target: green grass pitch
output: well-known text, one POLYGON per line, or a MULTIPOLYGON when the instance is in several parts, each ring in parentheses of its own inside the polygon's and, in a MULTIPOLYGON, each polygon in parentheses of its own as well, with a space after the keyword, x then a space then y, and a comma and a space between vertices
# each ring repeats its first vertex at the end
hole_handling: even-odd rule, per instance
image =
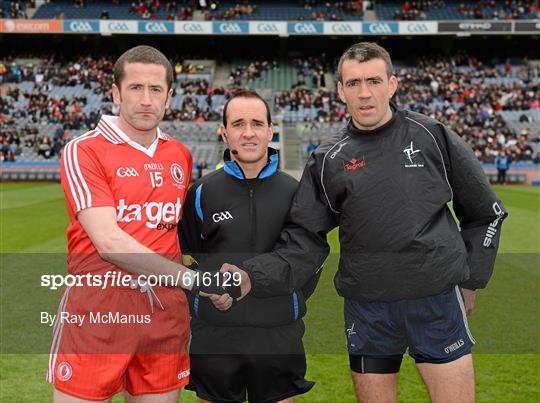
MULTIPOLYGON (((48 358, 47 350, 50 342, 50 328, 40 324, 36 313, 44 309, 56 310, 59 293, 40 288, 38 274, 56 271, 62 273, 65 269, 61 254, 66 251, 65 231, 68 220, 61 189, 58 184, 20 183, 2 183, 0 197, 0 229, 1 249, 0 290, 0 402, 43 402, 51 400, 52 388, 45 380, 48 358)), ((476 310, 470 320, 470 326, 477 343, 474 353, 478 402, 538 402, 540 398, 540 189, 529 187, 496 187, 497 192, 505 204, 510 214, 503 227, 503 237, 494 275, 487 289, 479 291, 476 310)), ((337 264, 337 237, 335 232, 330 235, 333 253, 327 260, 321 281, 308 306, 305 341, 308 358, 308 379, 316 381, 314 390, 298 398, 297 402, 354 402, 343 330, 342 301, 335 292, 332 280, 337 264)), ((428 396, 411 359, 405 357, 399 381, 399 402, 428 402, 428 396)), ((190 392, 182 391, 182 401, 195 402, 195 396, 190 392)), ((118 396, 113 401, 123 401, 118 396)))

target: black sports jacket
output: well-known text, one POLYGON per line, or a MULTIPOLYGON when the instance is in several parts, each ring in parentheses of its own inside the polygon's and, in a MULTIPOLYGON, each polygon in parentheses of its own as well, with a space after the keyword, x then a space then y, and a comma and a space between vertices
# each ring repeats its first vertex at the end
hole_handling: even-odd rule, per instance
POLYGON ((485 287, 492 273, 500 236, 501 221, 507 214, 502 203, 496 196, 470 147, 456 134, 434 119, 409 111, 398 111, 393 104, 394 116, 387 124, 372 131, 360 131, 352 123, 319 146, 309 159, 291 208, 290 221, 286 226, 274 251, 245 261, 242 267, 247 270, 252 281, 252 294, 260 296, 285 294, 301 285, 325 259, 329 251, 325 234, 339 225, 340 261, 334 280, 339 295, 350 299, 374 301, 390 301, 435 295, 458 284, 465 288, 474 289, 485 287), (451 200, 462 231, 460 232, 447 205, 451 200))
MULTIPOLYGON (((224 262, 238 265, 247 259, 271 250, 276 242, 285 223, 298 182, 290 176, 278 170, 278 153, 269 147, 269 158, 268 163, 255 179, 246 179, 239 165, 230 159, 230 152, 226 149, 224 168, 203 177, 189 189, 182 219, 178 228, 182 253, 190 255, 197 260, 199 268, 210 271, 218 270, 224 262)), ((219 326, 274 326, 290 323, 302 317, 306 313, 305 300, 314 290, 318 276, 314 276, 305 287, 294 288, 285 295, 262 298, 249 295, 225 312, 217 310, 207 298, 191 298, 191 316, 219 326)), ((314 268, 310 273, 314 274, 318 268, 314 268)))

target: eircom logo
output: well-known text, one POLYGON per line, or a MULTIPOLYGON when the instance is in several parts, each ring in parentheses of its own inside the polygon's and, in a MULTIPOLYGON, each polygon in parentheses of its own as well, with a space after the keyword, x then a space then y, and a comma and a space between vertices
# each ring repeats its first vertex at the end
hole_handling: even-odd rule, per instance
POLYGON ((155 229, 162 223, 177 223, 180 217, 181 207, 182 207, 180 198, 177 198, 176 202, 157 202, 153 201, 144 203, 143 205, 135 204, 127 205, 125 199, 120 199, 117 208, 117 222, 147 221, 144 223, 148 228, 155 229))

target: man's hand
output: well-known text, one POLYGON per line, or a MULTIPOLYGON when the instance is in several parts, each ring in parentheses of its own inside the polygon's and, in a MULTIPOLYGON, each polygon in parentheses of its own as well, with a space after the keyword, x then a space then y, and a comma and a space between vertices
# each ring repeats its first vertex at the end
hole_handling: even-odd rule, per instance
POLYGON ((189 281, 192 286, 190 290, 193 295, 199 295, 205 297, 209 297, 213 295, 221 296, 226 294, 233 298, 237 298, 241 297, 241 290, 240 286, 232 281, 232 279, 227 279, 223 273, 215 271, 216 272, 200 272, 196 273, 192 269, 190 273, 189 281))
POLYGON ((224 262, 220 270, 221 273, 227 272, 234 273, 239 273, 241 276, 241 281, 240 286, 241 292, 241 296, 236 299, 239 300, 245 297, 251 290, 251 282, 249 277, 247 273, 243 270, 234 265, 229 264, 224 262))
POLYGON ((467 316, 471 315, 474 309, 476 296, 476 290, 470 290, 465 288, 461 288, 461 290, 463 294, 465 305, 466 312, 467 316))
POLYGON ((233 302, 233 298, 228 294, 224 294, 222 295, 210 295, 209 298, 217 309, 222 311, 226 311, 227 310, 232 306, 233 302))

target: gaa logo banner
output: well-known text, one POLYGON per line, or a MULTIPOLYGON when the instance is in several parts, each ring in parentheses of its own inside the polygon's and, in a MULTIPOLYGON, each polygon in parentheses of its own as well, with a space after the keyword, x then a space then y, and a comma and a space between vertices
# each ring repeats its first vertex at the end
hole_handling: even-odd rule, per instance
POLYGON ((174 30, 176 34, 201 35, 208 34, 212 34, 212 22, 202 21, 204 22, 175 22, 175 26, 174 30))
POLYGON ((373 22, 371 23, 363 23, 363 34, 382 35, 390 35, 398 33, 398 22, 373 22))
POLYGON ((99 32, 104 33, 134 34, 138 33, 138 28, 137 21, 125 20, 100 20, 99 23, 99 32))
POLYGON ((63 22, 64 32, 69 33, 99 33, 99 21, 93 20, 67 20, 63 22))
POLYGON ((174 23, 170 22, 143 22, 139 21, 139 33, 164 34, 169 34, 174 33, 174 23))
POLYGON ((249 33, 249 22, 213 22, 213 33, 218 34, 227 34, 232 35, 245 34, 249 33))
POLYGON ((324 34, 331 35, 360 35, 362 32, 362 23, 358 22, 324 22, 324 34))
POLYGON ((436 34, 438 26, 437 27, 437 22, 431 21, 416 21, 412 22, 399 22, 399 34, 406 35, 419 35, 436 34))
POLYGON ((249 23, 249 33, 256 35, 285 35, 287 32, 287 23, 283 21, 253 21, 249 23))
POLYGON ((289 22, 287 30, 289 34, 300 35, 304 35, 323 34, 324 30, 323 22, 289 22))

